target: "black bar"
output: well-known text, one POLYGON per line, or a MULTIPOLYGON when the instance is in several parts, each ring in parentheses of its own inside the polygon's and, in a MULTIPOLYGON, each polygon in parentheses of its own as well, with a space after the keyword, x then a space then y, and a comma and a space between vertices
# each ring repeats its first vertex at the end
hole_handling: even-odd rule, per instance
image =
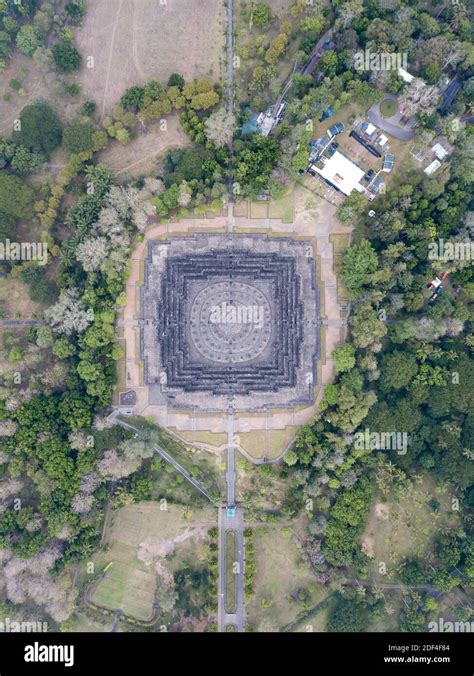
MULTIPOLYGON (((0 676, 17 676, 21 674, 83 674, 90 676, 97 674, 158 673, 170 670, 174 674, 193 673, 197 665, 211 672, 235 670, 242 674, 259 670, 268 675, 273 665, 283 671, 284 662, 293 674, 295 667, 307 670, 309 674, 333 675, 345 674, 440 674, 473 675, 471 633, 424 633, 416 634, 394 633, 390 634, 374 633, 353 634, 317 633, 205 633, 117 633, 28 633, 0 633, 0 676), (32 655, 37 658, 46 655, 39 646, 74 646, 73 663, 70 667, 60 663, 43 662, 27 663, 25 657, 36 643, 39 649, 32 655), (225 654, 225 668, 219 667, 219 662, 225 654)), ((64 658, 71 657, 71 653, 62 653, 64 658)))

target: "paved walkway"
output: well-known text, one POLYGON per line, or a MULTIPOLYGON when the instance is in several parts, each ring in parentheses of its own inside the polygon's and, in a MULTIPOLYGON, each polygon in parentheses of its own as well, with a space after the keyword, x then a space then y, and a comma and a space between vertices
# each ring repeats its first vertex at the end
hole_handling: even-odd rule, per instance
POLYGON ((224 632, 227 625, 233 625, 238 632, 243 632, 245 628, 244 585, 244 522, 243 511, 240 507, 236 507, 235 515, 231 517, 228 516, 225 508, 219 510, 219 565, 218 563, 219 577, 218 614, 218 632, 224 632), (236 598, 237 600, 235 613, 227 613, 225 609, 225 591, 226 587, 225 568, 225 550, 226 532, 230 530, 236 532, 236 559, 234 563, 236 571, 232 573, 235 577, 236 589, 236 598))

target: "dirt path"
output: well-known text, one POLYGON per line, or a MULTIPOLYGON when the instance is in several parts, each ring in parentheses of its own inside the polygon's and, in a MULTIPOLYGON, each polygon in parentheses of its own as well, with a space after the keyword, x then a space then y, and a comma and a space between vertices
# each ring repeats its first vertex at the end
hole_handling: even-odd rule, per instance
POLYGON ((136 85, 142 86, 152 79, 165 83, 173 72, 181 73, 186 80, 202 77, 216 80, 219 74, 224 36, 224 3, 220 0, 208 0, 201 2, 194 0, 125 0, 94 0, 88 9, 83 25, 75 31, 77 46, 84 59, 84 64, 78 76, 84 95, 97 101, 98 114, 102 117, 109 114, 127 88, 136 85), (88 56, 93 58, 93 67, 88 67, 88 56))
POLYGON ((103 119, 105 112, 106 102, 107 96, 111 70, 113 53, 114 49, 116 32, 119 19, 123 4, 123 0, 119 0, 119 3, 113 26, 110 44, 108 62, 107 70, 102 102, 101 113, 101 120, 103 119))
POLYGON ((171 115, 166 121, 166 128, 162 129, 158 123, 149 125, 147 133, 138 133, 136 138, 123 145, 115 141, 98 154, 98 161, 106 165, 121 181, 132 177, 152 172, 156 173, 158 169, 158 162, 168 149, 187 147, 191 143, 181 126, 178 115, 171 115))

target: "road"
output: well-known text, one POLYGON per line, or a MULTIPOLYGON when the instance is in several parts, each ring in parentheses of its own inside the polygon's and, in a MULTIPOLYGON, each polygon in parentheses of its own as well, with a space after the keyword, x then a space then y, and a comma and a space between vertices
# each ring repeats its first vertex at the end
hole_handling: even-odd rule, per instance
POLYGON ((117 631, 119 623, 120 620, 123 615, 123 611, 119 608, 116 613, 111 630, 112 633, 118 632, 117 631))
MULTIPOLYGON (((227 72, 227 84, 226 88, 227 98, 226 106, 229 114, 234 115, 234 38, 233 33, 234 29, 233 14, 233 0, 227 0, 226 7, 227 22, 226 35, 226 50, 227 72)), ((234 204, 233 197, 234 193, 233 178, 233 138, 229 143, 229 155, 230 157, 227 178, 228 208, 228 231, 231 232, 233 228, 233 208, 234 204)))
POLYGON ((324 33, 318 41, 310 55, 309 59, 306 63, 301 70, 301 75, 310 75, 314 69, 317 63, 321 57, 325 50, 323 48, 326 40, 331 39, 333 34, 333 29, 330 29, 324 33))
MULTIPOLYGON (((415 132, 411 126, 407 126, 406 128, 395 122, 401 118, 399 112, 392 117, 394 123, 385 118, 380 113, 379 104, 377 103, 371 107, 367 113, 367 119, 377 127, 388 133, 395 138, 404 141, 412 140, 415 136, 415 132)), ((397 97, 389 95, 385 98, 389 98, 397 102, 397 97)), ((406 125, 411 125, 410 120, 406 125)))
POLYGON ((245 628, 244 587, 244 521, 243 510, 237 506, 233 517, 227 516, 227 511, 224 507, 219 510, 219 585, 218 608, 218 632, 225 632, 226 625, 234 625, 236 632, 243 632, 245 628), (228 530, 235 531, 237 538, 237 556, 234 565, 237 564, 236 581, 237 588, 236 591, 236 612, 231 614, 227 613, 225 609, 225 537, 228 530))
POLYGON ((245 628, 244 585, 244 532, 245 526, 243 509, 235 501, 236 493, 235 489, 236 483, 234 438, 234 420, 233 411, 229 409, 227 420, 227 434, 228 438, 227 447, 226 483, 227 487, 227 508, 220 509, 218 522, 219 530, 218 564, 219 576, 218 617, 218 631, 224 632, 227 625, 234 625, 236 631, 243 632, 245 628), (225 545, 226 533, 229 529, 236 533, 237 545, 237 558, 234 563, 238 564, 235 572, 236 578, 236 612, 232 614, 226 613, 225 608, 226 567, 225 562, 225 545))

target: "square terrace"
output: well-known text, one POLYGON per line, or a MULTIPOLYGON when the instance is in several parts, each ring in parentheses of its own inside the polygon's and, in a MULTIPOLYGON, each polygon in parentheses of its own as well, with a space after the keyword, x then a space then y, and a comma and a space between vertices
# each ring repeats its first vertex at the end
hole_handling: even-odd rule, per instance
POLYGON ((145 365, 145 383, 150 387, 150 402, 199 411, 260 410, 271 407, 283 407, 312 402, 320 333, 319 304, 312 248, 305 242, 284 238, 272 238, 261 235, 237 235, 195 234, 194 236, 149 242, 145 269, 145 282, 142 290, 141 355, 145 365))

